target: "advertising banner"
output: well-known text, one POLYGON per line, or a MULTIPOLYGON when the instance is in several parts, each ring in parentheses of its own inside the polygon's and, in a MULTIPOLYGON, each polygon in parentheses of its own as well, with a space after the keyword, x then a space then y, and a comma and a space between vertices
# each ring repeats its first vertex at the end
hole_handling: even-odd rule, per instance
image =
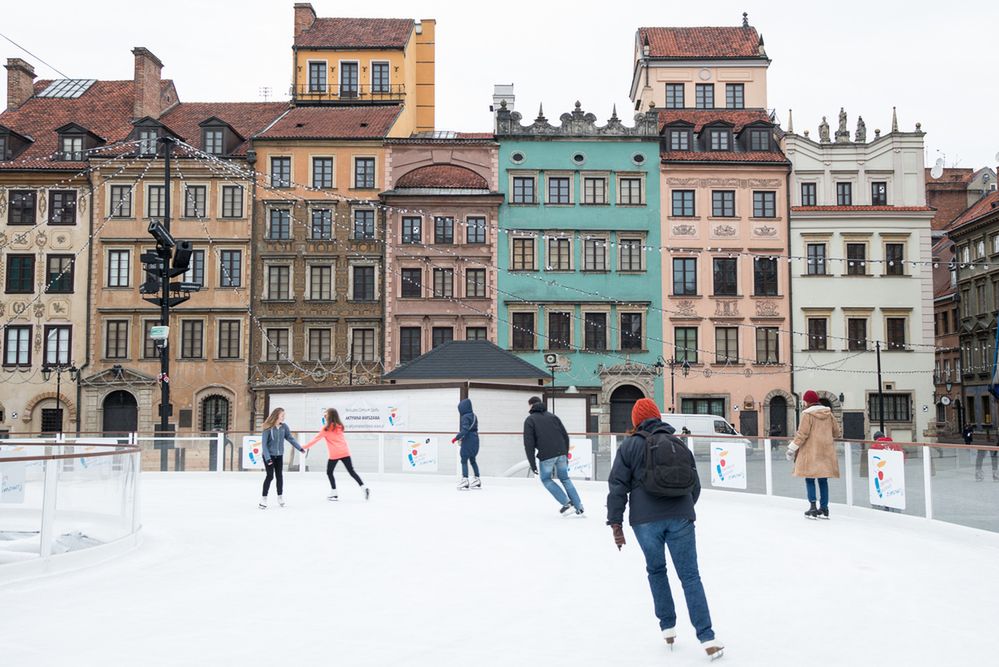
POLYGON ((402 459, 402 467, 404 471, 436 473, 438 469, 438 445, 436 437, 426 437, 416 436, 403 439, 402 459))
POLYGON ((405 424, 405 406, 402 401, 387 402, 383 400, 363 398, 352 398, 341 406, 337 406, 347 431, 384 430, 393 430, 405 424))
POLYGON ((869 490, 870 504, 904 510, 905 502, 904 454, 900 451, 888 450, 873 450, 868 450, 869 478, 869 490))
POLYGON ((261 439, 261 435, 247 435, 242 437, 242 469, 262 469, 264 466, 264 459, 262 451, 261 439))
POLYGON ((570 438, 569 452, 568 457, 568 471, 571 478, 591 479, 593 475, 593 467, 592 444, 590 440, 586 438, 570 438))
POLYGON ((738 442, 712 442, 710 446, 711 452, 710 464, 711 468, 711 485, 717 487, 724 488, 747 489, 747 476, 745 444, 738 442))

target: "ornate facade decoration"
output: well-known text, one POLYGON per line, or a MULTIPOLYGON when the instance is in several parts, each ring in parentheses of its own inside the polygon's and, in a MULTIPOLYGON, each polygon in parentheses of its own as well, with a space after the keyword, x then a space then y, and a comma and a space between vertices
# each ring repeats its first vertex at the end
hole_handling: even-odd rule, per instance
POLYGON ((777 229, 774 227, 766 225, 752 228, 755 236, 764 237, 773 237, 777 235, 777 229))
POLYGON ((736 228, 731 225, 721 225, 713 228, 713 234, 717 236, 728 237, 735 236, 737 232, 736 228))
POLYGON ((780 311, 778 301, 759 300, 755 302, 756 304, 756 316, 761 317, 780 317, 780 311))
POLYGON ((658 137, 658 112, 653 110, 635 115, 635 125, 631 127, 623 125, 616 113, 616 108, 604 126, 596 126, 596 115, 581 110, 581 103, 577 101, 573 111, 560 115, 560 125, 556 126, 550 124, 539 106, 539 114, 532 124, 526 125, 521 124, 522 116, 519 112, 509 110, 504 100, 497 112, 496 120, 497 126, 496 134, 500 136, 567 136, 578 137, 582 136, 605 137, 658 137))
POLYGON ((696 309, 694 303, 689 300, 684 300, 676 302, 676 313, 682 317, 692 317, 696 316, 696 309))
POLYGON ((714 315, 717 317, 737 317, 740 315, 739 310, 739 300, 718 300, 714 303, 716 307, 714 315))
POLYGON ((696 226, 689 224, 682 224, 678 225, 673 225, 672 230, 673 235, 680 236, 692 236, 696 235, 696 226))

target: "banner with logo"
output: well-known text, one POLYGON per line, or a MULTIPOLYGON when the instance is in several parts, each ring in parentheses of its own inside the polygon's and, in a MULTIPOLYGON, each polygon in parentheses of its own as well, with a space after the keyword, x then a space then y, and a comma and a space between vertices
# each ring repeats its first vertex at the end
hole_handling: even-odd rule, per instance
POLYGON ((386 402, 381 399, 354 398, 347 401, 341 406, 337 406, 342 420, 347 431, 382 430, 392 430, 404 425, 406 409, 405 401, 398 401, 386 402))
POLYGON ((425 437, 417 436, 403 439, 402 460, 402 467, 404 471, 436 473, 438 469, 438 443, 436 437, 425 437))
POLYGON ((744 443, 731 441, 727 442, 712 442, 710 446, 711 450, 710 462, 711 470, 711 482, 712 486, 723 488, 732 488, 745 490, 747 486, 746 452, 744 443))
POLYGON ((28 456, 27 447, 8 446, 0 446, 0 503, 18 504, 24 502, 25 498, 26 466, 28 462, 3 462, 3 457, 28 456))
POLYGON ((901 510, 905 509, 904 453, 900 451, 870 449, 868 453, 869 474, 869 496, 871 505, 885 506, 901 510))
POLYGON ((264 467, 264 460, 262 448, 262 436, 258 435, 247 435, 242 437, 242 469, 260 469, 264 467))
POLYGON ((593 475, 593 467, 592 444, 590 440, 586 438, 571 438, 570 441, 568 457, 568 470, 570 477, 585 479, 591 479, 593 475))

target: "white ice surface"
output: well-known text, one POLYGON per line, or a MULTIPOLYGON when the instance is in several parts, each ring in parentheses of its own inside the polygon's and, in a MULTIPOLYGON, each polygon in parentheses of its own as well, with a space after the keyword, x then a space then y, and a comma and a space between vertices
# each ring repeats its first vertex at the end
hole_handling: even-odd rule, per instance
MULTIPOLYGON (((535 480, 486 480, 484 491, 456 492, 449 477, 371 477, 372 500, 366 504, 344 474, 339 503, 327 502, 325 478, 318 474, 287 474, 286 508, 256 509, 262 475, 144 474, 144 545, 128 555, 89 569, 0 588, 0 663, 4 666, 222 666, 470 666, 706 665, 689 623, 677 581, 671 575, 679 610, 678 647, 670 654, 660 640, 640 551, 627 528, 628 545, 619 554, 604 523, 605 483, 579 484, 590 517, 584 520, 558 517, 556 503, 535 480)), ((899 515, 833 506, 831 522, 804 520, 802 501, 705 491, 698 506, 697 536, 701 570, 716 631, 727 648, 721 665, 931 665, 988 664, 999 650, 994 622, 999 616, 999 535, 899 515)))

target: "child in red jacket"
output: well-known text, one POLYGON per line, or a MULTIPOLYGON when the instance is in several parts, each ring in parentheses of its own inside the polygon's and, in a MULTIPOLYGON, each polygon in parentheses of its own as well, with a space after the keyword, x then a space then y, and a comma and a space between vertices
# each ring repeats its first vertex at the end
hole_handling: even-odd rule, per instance
POLYGON ((339 500, 334 475, 334 470, 338 462, 343 461, 349 475, 356 481, 363 491, 365 500, 370 499, 370 491, 353 467, 349 449, 344 434, 344 426, 336 410, 328 407, 324 420, 325 426, 314 438, 304 445, 304 449, 308 450, 321 440, 325 441, 328 449, 328 459, 326 472, 331 486, 331 492, 327 499, 331 501, 339 500))

